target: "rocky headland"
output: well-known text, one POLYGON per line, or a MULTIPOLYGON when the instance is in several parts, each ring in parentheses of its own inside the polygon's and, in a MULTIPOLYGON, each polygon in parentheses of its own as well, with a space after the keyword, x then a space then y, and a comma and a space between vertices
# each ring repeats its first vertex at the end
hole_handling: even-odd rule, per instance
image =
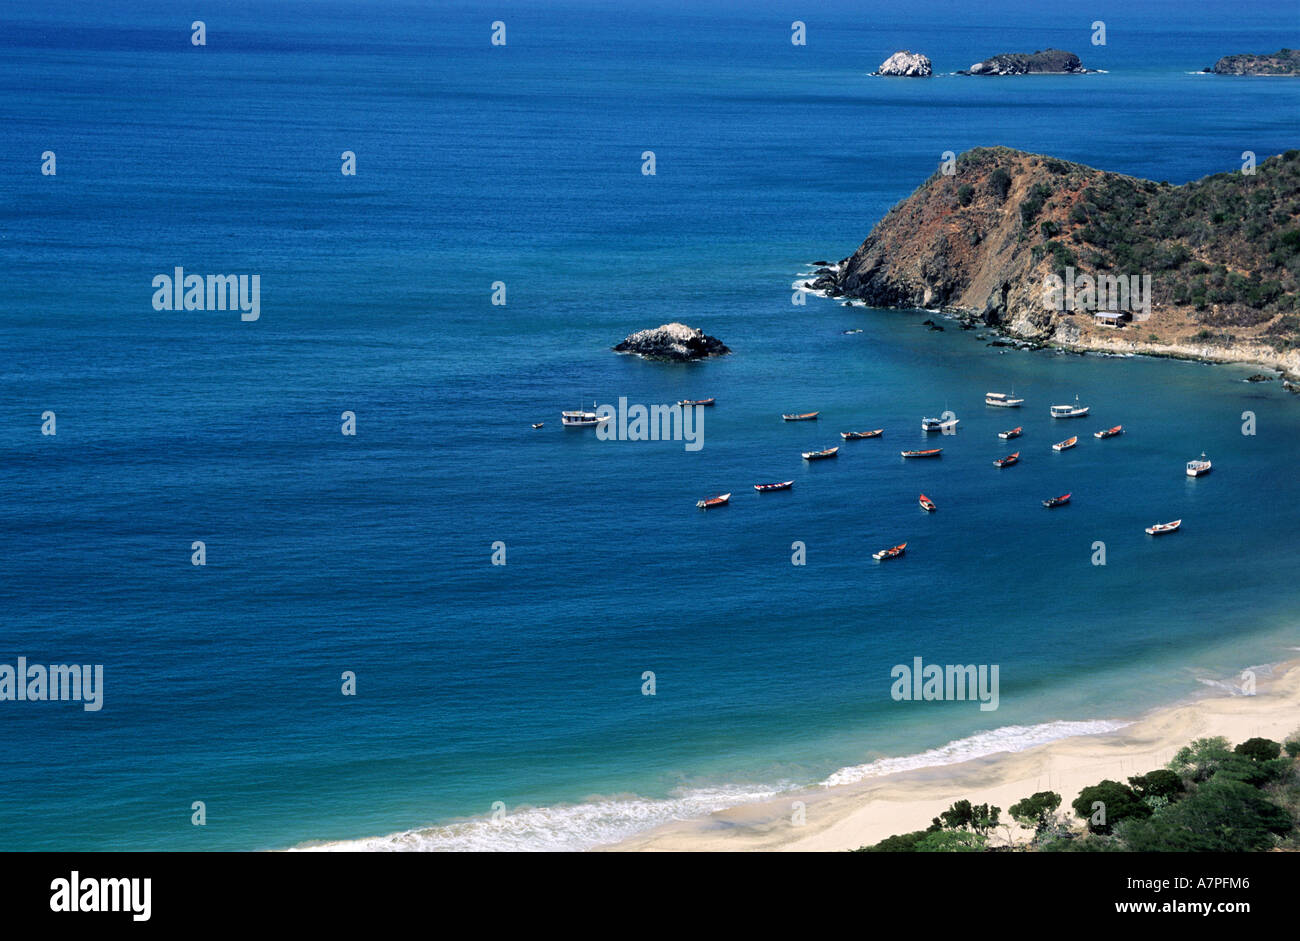
POLYGON ((1300 150, 1267 158, 1250 173, 1226 172, 1178 186, 1112 173, 1050 157, 997 147, 970 150, 959 157, 951 176, 938 171, 881 219, 855 253, 836 264, 819 267, 803 287, 828 296, 878 307, 943 309, 970 323, 994 327, 1016 345, 1047 345, 1078 351, 1153 354, 1208 361, 1256 363, 1300 377, 1300 150), (1117 328, 1095 315, 1116 305, 1095 306, 1103 283, 1114 289, 1120 279, 1139 287, 1148 276, 1147 310, 1136 310, 1117 328), (1054 277, 1078 285, 1095 284, 1097 293, 1081 290, 1067 301, 1048 290, 1054 277))
POLYGON ((1276 53, 1270 54, 1241 54, 1225 56, 1219 59, 1214 66, 1206 68, 1202 71, 1223 75, 1288 76, 1300 76, 1300 50, 1283 48, 1276 53))
POLYGON ((1049 49, 1027 53, 1008 53, 996 55, 988 59, 972 64, 969 69, 959 70, 958 74, 992 76, 1035 74, 1082 74, 1087 72, 1077 54, 1057 49, 1049 49))

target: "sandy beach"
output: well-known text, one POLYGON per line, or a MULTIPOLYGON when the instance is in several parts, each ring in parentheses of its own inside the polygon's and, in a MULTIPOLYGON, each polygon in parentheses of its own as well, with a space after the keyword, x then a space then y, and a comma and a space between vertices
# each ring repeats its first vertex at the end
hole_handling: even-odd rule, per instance
POLYGON ((698 819, 675 822, 601 849, 623 851, 847 851, 892 835, 925 828, 933 817, 961 798, 998 805, 1014 839, 1026 835, 1009 819, 1008 806, 1037 791, 1050 790, 1063 794, 1063 811, 1083 787, 1107 778, 1120 781, 1165 765, 1179 748, 1197 738, 1221 735, 1234 744, 1257 735, 1280 741, 1300 728, 1300 660, 1278 666, 1270 676, 1260 675, 1254 695, 1215 695, 1152 710, 1118 731, 1061 739, 1019 752, 995 754, 957 764, 905 771, 835 787, 821 787, 784 794, 778 799, 735 807, 698 819), (797 824, 798 802, 803 802, 803 822, 797 824))

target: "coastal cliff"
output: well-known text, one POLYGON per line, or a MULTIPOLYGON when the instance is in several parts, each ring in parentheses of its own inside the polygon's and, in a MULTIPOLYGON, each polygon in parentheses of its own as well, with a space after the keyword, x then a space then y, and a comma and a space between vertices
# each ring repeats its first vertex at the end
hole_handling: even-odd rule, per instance
POLYGON ((1083 351, 1137 352, 1221 362, 1253 362, 1300 376, 1300 150, 1268 158, 1251 173, 1223 173, 1178 186, 1111 173, 1049 157, 996 147, 975 149, 958 157, 953 175, 935 174, 884 216, 856 252, 803 285, 828 296, 859 299, 874 307, 943 308, 976 319, 1019 340, 1083 351), (1117 329, 1095 315, 1114 309, 1120 280, 1134 288, 1129 322, 1117 329))

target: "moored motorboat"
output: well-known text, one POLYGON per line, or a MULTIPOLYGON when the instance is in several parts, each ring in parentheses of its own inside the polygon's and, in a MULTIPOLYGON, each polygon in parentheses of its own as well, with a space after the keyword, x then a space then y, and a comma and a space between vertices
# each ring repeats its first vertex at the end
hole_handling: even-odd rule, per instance
POLYGON ((1077 396, 1074 404, 1054 405, 1050 407, 1051 418, 1058 419, 1080 418, 1086 416, 1089 411, 1089 407, 1080 405, 1077 396))
POLYGON ((699 500, 696 504, 698 508, 707 509, 722 506, 727 504, 731 497, 731 493, 718 494, 699 500))
POLYGON ((1072 495, 1071 493, 1066 493, 1062 495, 1042 501, 1042 506, 1049 508, 1057 507, 1065 504, 1069 502, 1072 495))
POLYGON ((1062 441, 1052 445, 1052 449, 1059 452, 1075 447, 1078 442, 1078 436, 1073 436, 1062 441))
POLYGON ((814 412, 793 414, 782 414, 783 421, 800 421, 815 420, 819 417, 819 412, 814 412))
POLYGON ((810 461, 836 457, 839 448, 837 447, 816 451, 802 452, 803 459, 810 461))
POLYGON ((1094 433, 1094 437, 1098 439, 1105 439, 1117 436, 1123 433, 1123 425, 1118 425, 1111 428, 1098 431, 1094 433))
POLYGON ((594 427, 610 420, 613 416, 599 416, 595 410, 595 403, 593 403, 593 410, 589 411, 584 409, 566 411, 562 411, 562 424, 566 427, 594 427))
POLYGON ((1200 459, 1187 462, 1186 467, 1186 474, 1190 477, 1198 477, 1209 473, 1212 468, 1212 462, 1206 458, 1204 451, 1200 459))
POLYGON ((919 497, 919 506, 928 512, 934 512, 937 508, 936 504, 926 495, 923 492, 919 497))
POLYGON ((1181 527, 1181 519, 1167 523, 1155 524, 1149 527, 1145 528, 1145 532, 1150 535, 1160 535, 1175 532, 1181 527))
POLYGON ((1021 436, 1023 430, 1023 426, 1019 426, 1015 428, 998 433, 998 437, 1005 440, 1013 439, 1021 436))
POLYGON ((1020 458, 1020 452, 1015 452, 1007 456, 993 461, 994 466, 1001 468, 1018 463, 1020 458))
POLYGON ((902 555, 906 548, 907 543, 902 543, 895 546, 873 553, 873 559, 878 560, 892 559, 902 555))
POLYGON ((860 432, 841 432, 840 435, 844 440, 858 440, 879 437, 883 434, 883 429, 875 429, 875 430, 860 432))
POLYGON ((685 407, 692 406, 711 406, 715 405, 715 398, 711 397, 710 398, 695 400, 682 400, 676 403, 679 406, 685 407))
POLYGON ((923 417, 921 425, 922 431, 929 433, 935 432, 950 433, 954 430, 959 422, 956 418, 946 420, 939 418, 923 417))
POLYGON ((754 489, 759 492, 768 492, 784 490, 788 490, 792 488, 794 481, 789 479, 788 481, 759 484, 754 484, 754 489))
POLYGON ((1019 407, 1024 403, 1024 398, 1014 398, 1012 394, 990 392, 985 395, 985 404, 990 406, 1001 407, 1019 407))
POLYGON ((903 458, 931 458, 941 456, 942 448, 918 450, 905 450, 900 452, 903 458))

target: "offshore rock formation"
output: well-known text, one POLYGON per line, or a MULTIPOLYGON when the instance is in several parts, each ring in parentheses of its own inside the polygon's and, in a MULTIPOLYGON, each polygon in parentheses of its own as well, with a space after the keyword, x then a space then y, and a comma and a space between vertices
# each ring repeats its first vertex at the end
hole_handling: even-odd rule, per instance
POLYGON ((1226 75, 1267 75, 1300 76, 1300 50, 1284 48, 1273 54, 1247 54, 1231 55, 1220 58, 1213 66, 1203 71, 1226 75))
POLYGON ((932 64, 928 57, 908 50, 904 50, 895 53, 883 62, 874 74, 884 76, 917 77, 928 77, 932 75, 932 64))
POLYGON ((690 327, 679 322, 674 322, 652 329, 643 330, 632 334, 612 348, 615 352, 639 355, 648 359, 678 362, 690 361, 731 353, 730 349, 717 338, 704 334, 702 330, 690 327))
POLYGON ((945 309, 994 327, 1014 341, 1116 353, 1144 353, 1214 361, 1254 362, 1300 377, 1300 150, 1261 161, 1251 175, 1235 170, 1174 187, 1048 157, 997 147, 971 150, 958 158, 953 175, 936 173, 883 217, 852 256, 818 271, 802 286, 834 298, 860 300, 874 307, 945 309), (1077 284, 1080 277, 1100 283, 1149 278, 1147 311, 1136 311, 1123 326, 1104 325, 1095 314, 1117 308, 1081 302, 1065 305, 1046 293, 1050 275, 1077 284))
POLYGON ((986 60, 975 63, 968 69, 959 71, 958 74, 969 75, 1013 75, 1037 73, 1054 74, 1081 74, 1087 72, 1076 54, 1062 50, 1048 49, 1029 54, 1021 53, 1009 53, 996 55, 986 60))

